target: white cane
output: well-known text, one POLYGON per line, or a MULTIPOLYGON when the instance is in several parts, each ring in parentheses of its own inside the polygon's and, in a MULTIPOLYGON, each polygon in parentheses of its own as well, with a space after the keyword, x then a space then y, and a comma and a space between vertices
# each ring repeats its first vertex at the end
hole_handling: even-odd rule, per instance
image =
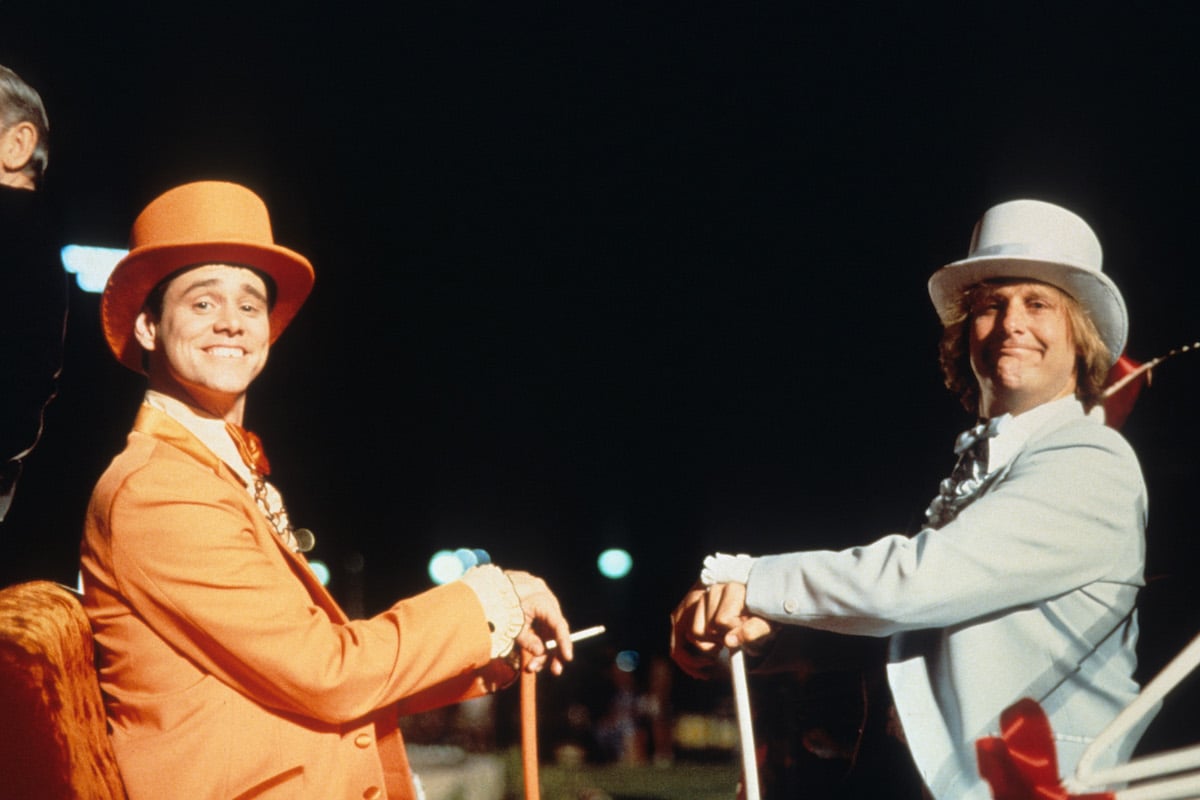
POLYGON ((745 792, 745 800, 760 800, 760 792, 747 677, 743 650, 739 648, 731 652, 731 666, 733 687, 740 739, 745 792))
POLYGON ((1115 790, 1115 800, 1189 800, 1200 797, 1200 745, 1174 749, 1165 753, 1141 755, 1122 764, 1106 768, 1096 768, 1096 763, 1102 755, 1114 749, 1121 738, 1153 716, 1169 692, 1200 666, 1200 636, 1196 636, 1184 649, 1167 664, 1090 744, 1081 757, 1073 780, 1066 782, 1072 791, 1097 791, 1100 787, 1136 782, 1132 787, 1115 790))

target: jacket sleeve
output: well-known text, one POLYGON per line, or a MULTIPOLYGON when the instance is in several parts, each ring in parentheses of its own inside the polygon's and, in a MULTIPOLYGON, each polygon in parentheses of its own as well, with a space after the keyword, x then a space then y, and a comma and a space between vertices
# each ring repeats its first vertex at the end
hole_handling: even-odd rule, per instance
POLYGON ((950 626, 1054 597, 1096 581, 1142 584, 1146 494, 1136 457, 1123 438, 1109 429, 1089 424, 1090 431, 1071 426, 1043 439, 1017 456, 1007 470, 953 521, 939 529, 926 529, 914 536, 888 535, 866 546, 839 551, 814 551, 759 558, 750 573, 747 604, 753 612, 777 621, 848 633, 883 636, 906 630, 950 626))
POLYGON ((426 708, 482 692, 475 672, 489 662, 489 636, 483 611, 472 589, 462 584, 447 584, 399 602, 373 618, 348 622, 332 619, 293 570, 302 569, 283 554, 246 495, 210 471, 189 462, 152 459, 131 474, 113 494, 107 514, 115 586, 160 638, 191 660, 262 705, 334 723, 350 721, 418 694, 426 708))

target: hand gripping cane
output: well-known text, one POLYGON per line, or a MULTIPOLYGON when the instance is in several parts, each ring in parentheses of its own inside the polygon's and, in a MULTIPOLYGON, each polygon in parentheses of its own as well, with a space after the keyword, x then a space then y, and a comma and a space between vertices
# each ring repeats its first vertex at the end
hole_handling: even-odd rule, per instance
MULTIPOLYGON (((760 800, 760 792, 756 750, 754 741, 753 726, 745 662, 744 649, 730 649, 730 665, 741 749, 744 795, 744 800, 760 800)), ((709 572, 710 562, 714 557, 705 560, 705 567, 701 574, 701 582, 708 587, 719 581, 709 572)), ((735 560, 748 559, 748 556, 737 556, 735 560)), ((745 583, 744 575, 739 582, 745 583)))

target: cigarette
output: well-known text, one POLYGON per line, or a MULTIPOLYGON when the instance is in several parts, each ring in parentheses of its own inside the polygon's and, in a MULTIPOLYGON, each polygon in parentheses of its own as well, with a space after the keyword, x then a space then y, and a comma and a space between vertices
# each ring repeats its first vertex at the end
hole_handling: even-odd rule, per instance
MULTIPOLYGON (((585 639, 593 637, 605 632, 607 630, 603 624, 590 627, 573 632, 568 639, 573 643, 585 639)), ((545 645, 548 650, 557 648, 557 641, 551 639, 545 645)))

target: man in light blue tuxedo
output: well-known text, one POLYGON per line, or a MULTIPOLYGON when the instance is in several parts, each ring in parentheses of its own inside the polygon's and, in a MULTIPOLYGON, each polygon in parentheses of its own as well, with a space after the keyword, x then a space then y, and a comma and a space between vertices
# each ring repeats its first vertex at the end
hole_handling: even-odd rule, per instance
MULTIPOLYGON (((700 678, 711 674, 722 648, 744 647, 768 660, 782 652, 789 625, 890 639, 887 672, 891 693, 910 753, 929 794, 938 800, 983 800, 992 796, 976 765, 975 741, 999 733, 999 713, 1023 696, 1041 703, 1055 733, 1060 775, 1070 775, 1084 748, 1139 691, 1134 678, 1137 623, 1134 606, 1143 578, 1147 497, 1138 459, 1120 433, 1102 423, 1101 388, 1127 339, 1127 314, 1121 293, 1101 269, 1101 247, 1091 228, 1074 213, 1049 203, 1017 199, 988 209, 975 228, 967 258, 938 269, 928 283, 931 298, 944 327, 940 353, 946 384, 979 419, 955 444, 960 460, 927 509, 924 528, 915 535, 889 535, 850 550, 800 552, 760 557, 717 554, 706 559, 700 579, 672 614, 672 655, 682 669, 700 678)), ((1141 734, 1139 729, 1109 755, 1109 764, 1127 759, 1141 734)))

